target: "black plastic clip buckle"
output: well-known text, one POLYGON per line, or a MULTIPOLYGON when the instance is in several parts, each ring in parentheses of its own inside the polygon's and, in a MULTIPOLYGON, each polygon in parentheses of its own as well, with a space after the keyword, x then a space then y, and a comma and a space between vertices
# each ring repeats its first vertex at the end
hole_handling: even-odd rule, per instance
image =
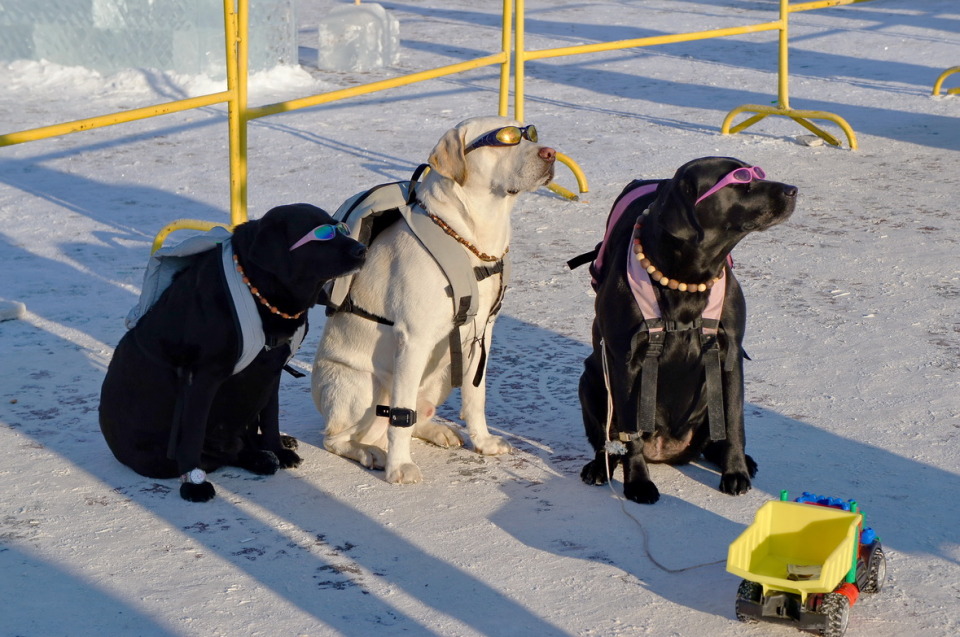
POLYGON ((398 408, 394 408, 384 405, 376 405, 375 412, 378 417, 388 417, 390 426, 405 427, 409 427, 415 424, 417 421, 416 411, 411 409, 398 408))

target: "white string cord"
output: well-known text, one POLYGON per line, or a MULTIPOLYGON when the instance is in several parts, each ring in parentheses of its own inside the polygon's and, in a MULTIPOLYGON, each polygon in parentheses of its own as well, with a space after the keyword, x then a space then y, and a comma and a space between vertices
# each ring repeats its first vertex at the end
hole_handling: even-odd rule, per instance
POLYGON ((605 343, 601 338, 602 365, 607 398, 606 431, 606 443, 604 449, 604 453, 607 484, 613 494, 618 500, 622 511, 639 527, 643 540, 643 550, 648 559, 657 567, 667 573, 674 574, 725 563, 726 559, 675 569, 663 565, 654 557, 649 547, 649 536, 643 524, 628 509, 626 505, 626 499, 619 494, 613 487, 610 463, 611 448, 619 446, 618 451, 622 448, 622 453, 627 452, 622 442, 610 440, 610 432, 612 427, 613 405, 612 393, 610 389, 609 373, 605 343))

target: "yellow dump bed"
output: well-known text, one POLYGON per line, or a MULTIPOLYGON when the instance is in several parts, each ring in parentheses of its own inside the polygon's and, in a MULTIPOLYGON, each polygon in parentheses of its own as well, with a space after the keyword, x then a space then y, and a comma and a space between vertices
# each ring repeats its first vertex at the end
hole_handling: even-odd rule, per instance
POLYGON ((805 601, 807 594, 832 592, 842 581, 853 566, 854 550, 858 543, 858 526, 861 522, 861 514, 830 507, 785 501, 769 501, 759 508, 753 522, 729 547, 727 562, 728 571, 745 579, 762 584, 765 592, 770 589, 799 593, 805 601))

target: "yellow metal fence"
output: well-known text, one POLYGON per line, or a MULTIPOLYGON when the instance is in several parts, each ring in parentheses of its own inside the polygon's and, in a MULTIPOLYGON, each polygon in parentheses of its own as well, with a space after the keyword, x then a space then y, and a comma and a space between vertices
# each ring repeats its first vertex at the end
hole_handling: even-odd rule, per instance
POLYGON ((829 143, 836 146, 842 145, 835 137, 812 123, 810 119, 821 119, 835 122, 846 133, 851 150, 857 148, 856 136, 847 122, 837 115, 821 111, 805 111, 792 109, 789 104, 788 77, 788 42, 790 14, 815 9, 867 2, 873 0, 824 0, 793 5, 787 0, 780 0, 779 20, 736 27, 678 34, 656 36, 610 42, 530 51, 524 49, 523 34, 524 0, 516 0, 515 97, 515 117, 522 120, 524 112, 523 94, 524 90, 524 65, 526 61, 698 40, 770 31, 779 31, 778 82, 778 106, 742 105, 730 111, 724 120, 721 129, 724 134, 734 134, 751 126, 770 115, 789 117, 829 143), (739 113, 755 113, 751 117, 731 128, 732 121, 739 113))
MULTIPOLYGON (((935 82, 932 93, 935 97, 940 95, 942 86, 947 77, 953 74, 960 73, 960 66, 952 67, 946 70, 939 76, 935 82)), ((960 94, 960 87, 948 89, 947 94, 952 95, 960 94)))
MULTIPOLYGON (((227 91, 7 134, 0 136, 0 147, 62 135, 226 102, 228 109, 230 179, 230 223, 178 219, 162 229, 154 241, 155 250, 172 231, 185 228, 204 230, 220 225, 230 228, 247 220, 247 123, 253 119, 314 106, 493 65, 500 65, 498 114, 508 115, 511 54, 514 62, 514 118, 523 122, 525 65, 527 61, 779 30, 778 95, 776 106, 742 105, 731 110, 724 119, 720 130, 726 135, 740 132, 771 115, 788 117, 831 144, 840 146, 841 142, 809 120, 826 120, 837 124, 846 135, 851 149, 858 148, 855 133, 843 118, 828 112, 796 110, 790 107, 788 85, 789 14, 809 10, 868 2, 873 0, 824 0, 791 5, 789 0, 780 0, 779 20, 736 27, 530 51, 525 49, 525 0, 502 0, 502 36, 499 51, 482 57, 389 79, 264 106, 248 107, 247 100, 248 63, 247 35, 249 23, 248 0, 223 0, 227 91), (731 123, 740 113, 753 113, 737 125, 731 123)), ((588 191, 586 176, 569 156, 558 153, 557 158, 573 172, 581 194, 588 191)), ((933 94, 938 94, 945 77, 960 71, 960 66, 944 71, 935 85, 933 94)), ((576 198, 573 193, 556 184, 551 184, 551 189, 565 197, 576 198)), ((960 89, 951 89, 948 94, 960 93, 960 89)))

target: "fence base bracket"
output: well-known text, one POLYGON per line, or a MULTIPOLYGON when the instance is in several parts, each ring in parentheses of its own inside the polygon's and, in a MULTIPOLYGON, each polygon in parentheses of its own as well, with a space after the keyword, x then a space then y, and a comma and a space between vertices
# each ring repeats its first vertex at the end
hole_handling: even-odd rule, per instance
MULTIPOLYGON (((944 80, 949 76, 956 73, 960 73, 960 66, 952 67, 944 71, 937 79, 934 85, 932 93, 935 96, 940 95, 941 90, 944 80)), ((960 87, 953 88, 946 91, 946 95, 953 95, 960 94, 960 87)))
POLYGON ((722 134, 735 134, 755 124, 770 115, 788 117, 833 146, 842 146, 841 142, 834 136, 809 121, 809 119, 830 121, 838 125, 845 132, 851 150, 856 150, 858 146, 856 135, 848 123, 842 118, 834 114, 824 111, 798 110, 773 106, 767 106, 747 104, 738 107, 732 110, 726 115, 721 128, 722 134), (731 127, 732 120, 741 113, 755 113, 738 124, 731 127))

